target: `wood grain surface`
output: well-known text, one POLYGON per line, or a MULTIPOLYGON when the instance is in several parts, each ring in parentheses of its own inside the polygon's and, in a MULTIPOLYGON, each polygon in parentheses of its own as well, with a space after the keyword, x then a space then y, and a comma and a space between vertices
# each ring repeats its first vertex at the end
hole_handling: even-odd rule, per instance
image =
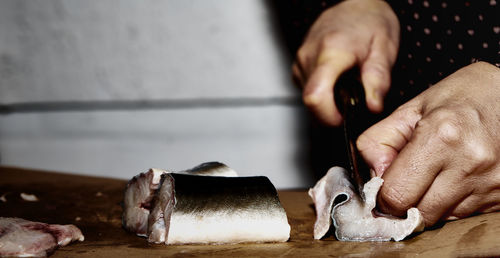
POLYGON ((313 257, 318 256, 369 257, 409 257, 414 256, 431 257, 443 257, 500 256, 500 213, 485 214, 442 224, 401 242, 340 242, 331 236, 322 240, 313 240, 312 231, 315 215, 312 203, 305 190, 299 191, 279 191, 281 201, 287 213, 288 219, 292 228, 290 240, 286 243, 245 244, 225 245, 198 245, 168 246, 160 244, 149 244, 145 239, 126 232, 121 226, 122 201, 126 181, 113 179, 72 175, 5 167, 0 167, 0 196, 4 195, 7 202, 0 201, 0 217, 19 217, 30 220, 58 224, 73 224, 79 227, 85 236, 85 242, 77 242, 56 250, 51 257, 236 257, 248 256, 255 257, 313 257), (36 202, 25 201, 19 196, 22 192, 36 195, 40 200, 36 202))

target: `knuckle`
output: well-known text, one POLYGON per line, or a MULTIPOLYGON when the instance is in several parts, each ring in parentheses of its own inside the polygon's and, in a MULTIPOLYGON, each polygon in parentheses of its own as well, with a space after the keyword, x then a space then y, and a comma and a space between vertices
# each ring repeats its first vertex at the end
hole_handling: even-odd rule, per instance
POLYGON ((339 37, 339 35, 335 33, 329 33, 325 35, 324 36, 321 40, 320 39, 319 46, 321 49, 326 49, 332 47, 332 45, 337 44, 341 42, 341 37, 339 37))
POLYGON ((415 118, 416 121, 421 121, 423 114, 422 116, 422 111, 419 107, 419 106, 412 102, 408 102, 408 103, 402 105, 397 108, 393 113, 395 117, 404 121, 405 118, 411 117, 415 118))
POLYGON ((305 46, 301 46, 297 51, 296 58, 296 62, 299 67, 303 67, 303 68, 307 66, 307 64, 309 57, 309 51, 305 46))
POLYGON ((316 107, 319 107, 321 103, 321 99, 319 95, 318 94, 314 94, 304 93, 302 98, 305 105, 306 106, 311 109, 316 109, 316 107))
POLYGON ((325 35, 319 40, 318 45, 318 49, 322 52, 329 54, 327 55, 331 55, 338 56, 336 55, 345 56, 354 56, 356 51, 355 51, 357 43, 356 40, 346 35, 339 33, 332 32, 325 35))
POLYGON ((468 158, 474 167, 478 168, 482 168, 489 167, 495 164, 497 158, 496 153, 493 147, 487 144, 483 143, 478 143, 477 141, 473 141, 473 143, 468 145, 467 154, 468 158))
POLYGON ((468 66, 468 68, 475 68, 480 69, 482 70, 487 68, 491 66, 492 66, 492 65, 484 61, 477 61, 479 62, 475 62, 468 66))
POLYGON ((442 141, 443 142, 451 144, 459 142, 461 138, 461 130, 460 128, 455 121, 451 120, 445 120, 443 121, 442 121, 438 124, 436 137, 442 141))
POLYGON ((408 202, 404 196, 403 192, 394 187, 382 187, 380 193, 380 199, 381 203, 385 210, 396 215, 402 215, 411 207, 411 203, 408 202))
POLYGON ((442 109, 437 112, 431 116, 426 119, 420 120, 422 121, 421 126, 434 126, 435 130, 434 137, 438 140, 448 145, 453 145, 458 143, 463 140, 464 133, 464 129, 461 125, 461 120, 458 114, 449 110, 442 109))
POLYGON ((369 132, 366 131, 363 133, 357 138, 356 143, 357 148, 362 152, 368 148, 370 146, 371 146, 373 141, 369 135, 369 132))

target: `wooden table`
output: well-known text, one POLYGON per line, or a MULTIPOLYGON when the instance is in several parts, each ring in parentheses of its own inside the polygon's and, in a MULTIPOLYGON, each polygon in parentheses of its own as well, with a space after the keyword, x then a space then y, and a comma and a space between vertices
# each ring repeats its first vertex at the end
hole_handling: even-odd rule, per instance
POLYGON ((281 201, 287 213, 292 228, 290 241, 286 243, 219 245, 196 245, 172 246, 148 244, 146 240, 124 231, 121 226, 121 204, 126 181, 114 179, 81 176, 4 167, 0 167, 0 196, 6 194, 7 203, 0 201, 0 216, 18 217, 41 222, 63 224, 74 224, 80 228, 85 236, 85 241, 75 243, 57 250, 51 257, 190 257, 199 256, 238 257, 242 256, 277 257, 346 256, 364 257, 369 256, 384 257, 391 256, 500 256, 500 212, 482 215, 447 223, 417 235, 410 239, 400 242, 341 242, 332 237, 319 241, 313 239, 312 232, 315 215, 312 203, 305 191, 279 191, 281 201), (39 202, 28 202, 19 197, 22 192, 37 195, 39 202))

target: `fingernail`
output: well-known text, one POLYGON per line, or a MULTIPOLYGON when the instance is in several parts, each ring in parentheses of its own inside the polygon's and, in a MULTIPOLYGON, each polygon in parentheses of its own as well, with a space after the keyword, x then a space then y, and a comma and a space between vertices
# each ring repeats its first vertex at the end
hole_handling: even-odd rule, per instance
POLYGON ((373 109, 372 107, 372 111, 379 112, 380 112, 383 107, 383 99, 382 95, 379 90, 376 90, 374 89, 370 91, 368 95, 368 101, 371 102, 373 109))
POLYGON ((374 101, 378 103, 380 100, 380 95, 378 91, 378 90, 373 89, 372 91, 371 89, 371 93, 370 96, 374 101))
POLYGON ((381 79, 379 75, 372 73, 367 73, 364 78, 363 82, 366 88, 371 90, 367 91, 368 99, 371 99, 374 103, 379 104, 382 98, 380 93, 378 89, 381 82, 381 79))

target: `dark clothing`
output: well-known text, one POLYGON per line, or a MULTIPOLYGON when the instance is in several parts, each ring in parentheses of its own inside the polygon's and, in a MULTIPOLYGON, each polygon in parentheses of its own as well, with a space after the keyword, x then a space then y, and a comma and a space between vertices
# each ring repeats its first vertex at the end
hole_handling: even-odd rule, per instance
POLYGON ((435 1, 401 0, 393 0, 389 2, 399 18, 401 26, 401 39, 399 55, 393 73, 393 87, 400 92, 403 101, 408 100, 421 92, 431 85, 436 83, 460 68, 477 61, 485 61, 500 67, 500 8, 495 0, 475 0, 465 1, 461 0, 435 1))

